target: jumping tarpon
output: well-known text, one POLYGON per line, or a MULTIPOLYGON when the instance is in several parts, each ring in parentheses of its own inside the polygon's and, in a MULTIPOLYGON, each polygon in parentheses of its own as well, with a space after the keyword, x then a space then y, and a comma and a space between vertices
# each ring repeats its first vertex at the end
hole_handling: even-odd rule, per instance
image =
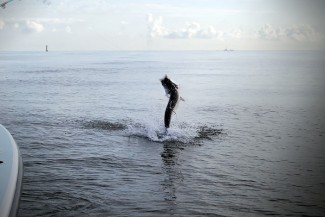
POLYGON ((178 85, 176 84, 167 77, 167 75, 165 75, 165 77, 161 79, 161 83, 165 90, 167 96, 169 96, 169 101, 166 108, 164 118, 164 122, 166 130, 170 127, 171 118, 173 111, 175 114, 175 110, 179 100, 184 100, 183 98, 179 96, 178 89, 178 85))

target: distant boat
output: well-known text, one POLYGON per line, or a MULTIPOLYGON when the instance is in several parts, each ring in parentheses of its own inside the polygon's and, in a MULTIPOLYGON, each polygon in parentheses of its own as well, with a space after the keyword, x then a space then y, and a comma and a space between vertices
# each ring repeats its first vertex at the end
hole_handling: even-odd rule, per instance
POLYGON ((19 204, 20 199, 22 182, 23 172, 23 168, 22 159, 20 154, 19 149, 12 136, 6 128, 0 124, 0 186, 0 217, 13 217, 17 215, 19 204))
POLYGON ((223 51, 235 51, 232 49, 227 49, 227 48, 223 51))
POLYGON ((46 52, 48 52, 48 45, 46 45, 46 52))

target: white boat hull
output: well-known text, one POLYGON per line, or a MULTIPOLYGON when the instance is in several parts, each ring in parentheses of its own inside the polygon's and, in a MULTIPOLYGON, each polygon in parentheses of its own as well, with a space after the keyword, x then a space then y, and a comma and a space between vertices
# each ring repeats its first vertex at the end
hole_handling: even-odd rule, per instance
POLYGON ((22 181, 23 171, 23 165, 18 146, 9 132, 4 126, 0 124, 0 217, 11 217, 16 216, 18 211, 19 203, 21 192, 22 181))

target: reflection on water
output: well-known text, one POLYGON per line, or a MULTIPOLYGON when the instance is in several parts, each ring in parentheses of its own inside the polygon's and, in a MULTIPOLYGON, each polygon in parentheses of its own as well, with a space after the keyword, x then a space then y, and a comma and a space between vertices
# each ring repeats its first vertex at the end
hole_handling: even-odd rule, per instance
POLYGON ((164 194, 164 200, 168 203, 170 210, 171 214, 172 212, 173 214, 176 209, 177 205, 177 188, 182 184, 183 180, 183 175, 181 170, 179 166, 178 157, 181 153, 182 148, 177 145, 178 144, 172 143, 165 143, 163 146, 163 151, 161 154, 163 164, 163 168, 162 168, 165 174, 165 177, 162 183, 161 183, 163 188, 164 194))
POLYGON ((183 175, 181 170, 178 166, 178 155, 180 154, 181 148, 177 147, 175 144, 167 143, 168 144, 164 144, 164 150, 161 156, 163 163, 163 172, 164 170, 166 176, 162 185, 164 188, 165 196, 165 200, 171 201, 175 201, 177 197, 176 194, 177 187, 183 180, 183 175))

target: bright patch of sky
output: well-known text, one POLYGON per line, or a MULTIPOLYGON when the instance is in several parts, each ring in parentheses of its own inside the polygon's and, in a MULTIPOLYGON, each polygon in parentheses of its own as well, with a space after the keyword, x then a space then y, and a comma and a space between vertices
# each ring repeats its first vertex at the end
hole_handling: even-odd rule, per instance
MULTIPOLYGON (((0 8, 0 50, 43 50, 47 44, 50 50, 221 50, 225 49, 246 50, 325 50, 325 1, 319 0, 226 0, 187 0, 181 1, 163 0, 159 1, 141 0, 134 1, 128 0, 22 0, 15 0, 7 3, 5 9, 0 8)), ((0 0, 1 4, 6 0, 0 0)))

